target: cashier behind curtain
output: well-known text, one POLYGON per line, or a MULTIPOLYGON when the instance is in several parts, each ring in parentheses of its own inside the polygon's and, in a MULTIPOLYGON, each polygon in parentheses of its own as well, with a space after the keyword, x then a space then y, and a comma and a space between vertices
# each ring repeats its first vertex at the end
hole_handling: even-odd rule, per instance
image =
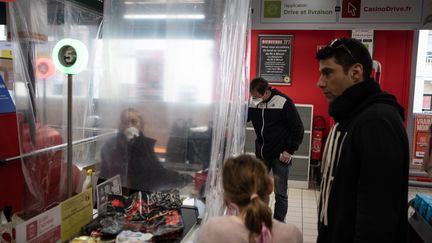
POLYGON ((137 110, 132 107, 122 111, 117 135, 105 143, 101 151, 101 178, 107 179, 119 174, 122 182, 122 186, 129 189, 147 191, 155 191, 171 189, 191 181, 190 176, 181 174, 175 171, 164 168, 160 163, 158 158, 154 151, 156 140, 145 136, 143 131, 144 129, 144 120, 137 110))

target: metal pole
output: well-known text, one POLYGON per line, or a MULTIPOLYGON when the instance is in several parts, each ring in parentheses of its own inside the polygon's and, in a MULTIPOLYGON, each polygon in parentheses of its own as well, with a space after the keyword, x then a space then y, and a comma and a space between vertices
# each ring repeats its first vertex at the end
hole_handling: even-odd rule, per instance
POLYGON ((73 166, 72 157, 72 74, 68 74, 67 93, 67 196, 69 199, 72 195, 72 164, 73 166))
POLYGON ((46 98, 46 79, 43 79, 43 120, 43 124, 47 124, 47 112, 46 108, 47 110, 46 103, 47 103, 46 98))
MULTIPOLYGON (((32 156, 43 153, 55 151, 67 148, 67 143, 63 143, 63 144, 47 147, 42 149, 35 150, 31 152, 12 157, 9 157, 5 159, 0 159, 0 164, 9 162, 18 159, 20 159, 32 156)), ((98 140, 99 139, 107 136, 111 136, 117 133, 117 131, 113 131, 103 134, 91 137, 73 141, 72 144, 73 146, 78 145, 86 144, 87 143, 91 143, 98 140)))

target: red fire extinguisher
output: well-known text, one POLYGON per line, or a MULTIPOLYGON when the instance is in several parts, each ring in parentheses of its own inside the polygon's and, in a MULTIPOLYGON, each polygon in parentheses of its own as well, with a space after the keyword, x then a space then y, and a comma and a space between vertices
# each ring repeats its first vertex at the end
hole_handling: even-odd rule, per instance
POLYGON ((371 77, 375 79, 378 84, 380 84, 381 74, 381 63, 379 61, 375 60, 373 60, 372 73, 371 77))
POLYGON ((320 116, 315 116, 313 119, 312 141, 311 155, 311 159, 315 161, 320 161, 322 156, 323 144, 323 140, 324 132, 326 128, 326 123, 324 117, 320 116))

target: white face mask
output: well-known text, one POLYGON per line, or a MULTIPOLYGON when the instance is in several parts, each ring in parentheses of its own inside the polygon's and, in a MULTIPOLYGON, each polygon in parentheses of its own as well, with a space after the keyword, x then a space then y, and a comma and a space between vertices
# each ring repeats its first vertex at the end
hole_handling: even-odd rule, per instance
POLYGON ((263 100, 262 98, 255 98, 251 97, 250 103, 254 106, 257 106, 264 101, 263 100))
POLYGON ((139 135, 139 130, 137 128, 133 127, 128 127, 130 128, 125 129, 124 133, 126 136, 128 141, 135 137, 138 137, 139 135))

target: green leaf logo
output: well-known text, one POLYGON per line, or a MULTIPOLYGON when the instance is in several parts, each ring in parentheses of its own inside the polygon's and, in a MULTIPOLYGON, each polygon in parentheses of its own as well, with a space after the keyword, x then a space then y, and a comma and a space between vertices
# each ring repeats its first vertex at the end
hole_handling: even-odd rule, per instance
POLYGON ((281 16, 281 1, 265 1, 264 4, 264 18, 280 18, 281 16))

